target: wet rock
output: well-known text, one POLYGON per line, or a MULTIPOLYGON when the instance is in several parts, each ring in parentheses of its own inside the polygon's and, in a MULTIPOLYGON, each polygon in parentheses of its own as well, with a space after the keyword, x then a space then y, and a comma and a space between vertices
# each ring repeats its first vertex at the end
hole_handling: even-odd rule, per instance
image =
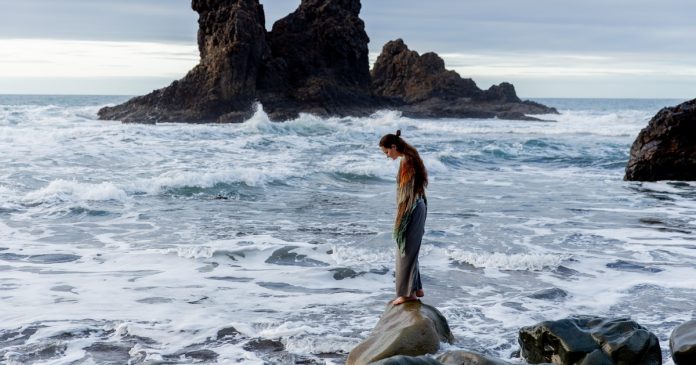
POLYGON ((301 266, 314 267, 329 266, 329 264, 316 260, 309 258, 305 255, 296 253, 291 251, 297 248, 297 246, 287 246, 274 251, 272 255, 265 261, 267 263, 280 265, 301 266))
POLYGON ((670 337, 670 347, 672 358, 677 365, 696 364, 696 320, 691 320, 680 325, 674 329, 670 337))
POLYGON ((588 364, 655 365, 661 364, 661 353, 657 337, 639 324, 627 318, 609 319, 587 316, 578 316, 561 320, 542 322, 536 325, 520 329, 518 340, 520 344, 522 356, 530 363, 551 362, 555 364, 588 364))
POLYGON ((183 356, 188 359, 205 362, 212 362, 216 360, 219 356, 216 352, 208 349, 202 349, 200 350, 196 350, 183 353, 183 356))
POLYGON ((226 337, 234 337, 238 335, 240 335, 240 333, 236 328, 232 327, 228 327, 222 329, 218 331, 216 337, 218 340, 222 339, 226 337))
POLYGON ((398 355, 418 356, 436 352, 439 348, 440 341, 452 343, 454 339, 444 316, 435 308, 419 301, 414 301, 395 306, 389 303, 386 308, 384 313, 368 338, 353 349, 348 356, 346 365, 363 365, 393 356, 398 355))
POLYGON ((559 288, 547 288, 549 289, 544 289, 536 292, 528 296, 529 298, 543 300, 549 300, 553 301, 562 300, 568 296, 567 292, 559 288))
POLYGON ((397 355, 385 359, 370 363, 369 365, 443 365, 442 363, 431 357, 425 356, 412 357, 410 356, 397 355))
POLYGON ((649 121, 648 126, 641 131, 632 145, 624 179, 634 181, 681 180, 696 180, 696 98, 673 107, 663 108, 649 121))
POLYGON ((358 273, 352 269, 348 268, 335 268, 328 271, 333 272, 333 278, 336 280, 342 280, 348 278, 354 278, 364 274, 364 272, 360 273, 358 273))
POLYGON ((372 78, 372 88, 375 95, 386 98, 396 105, 406 116, 432 118, 444 117, 461 118, 491 118, 533 120, 539 120, 525 115, 530 114, 558 113, 555 109, 532 102, 522 102, 517 96, 513 85, 508 83, 493 86, 487 90, 481 90, 470 78, 463 78, 454 71, 445 69, 444 61, 436 54, 431 52, 421 55, 409 49, 400 38, 385 44, 371 72, 372 78))
POLYGON ((285 348, 282 342, 276 340, 266 339, 253 339, 243 346, 244 349, 248 351, 257 352, 267 353, 272 352, 279 352, 284 350, 285 348))
POLYGON ((461 351, 449 351, 437 357, 437 360, 441 362, 444 365, 510 365, 510 363, 475 352, 465 351, 459 350, 461 351))
MULTIPOLYGON (((578 365, 614 365, 614 363, 610 357, 603 351, 598 349, 592 352, 585 357, 578 365)), ((633 364, 631 363, 626 363, 626 365, 633 364)))

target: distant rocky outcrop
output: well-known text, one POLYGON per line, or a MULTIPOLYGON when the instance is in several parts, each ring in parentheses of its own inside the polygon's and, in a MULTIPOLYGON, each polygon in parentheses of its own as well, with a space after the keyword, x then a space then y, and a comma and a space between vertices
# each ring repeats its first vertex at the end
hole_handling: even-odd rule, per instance
POLYGON ((99 112, 100 119, 112 119, 127 122, 149 123, 162 122, 227 122, 242 121, 251 115, 253 103, 257 98, 256 87, 260 65, 270 52, 266 40, 265 21, 263 7, 255 0, 222 1, 200 0, 192 0, 192 8, 199 13, 198 45, 201 61, 182 79, 174 82, 169 86, 146 95, 134 98, 121 105, 103 108, 99 112))
POLYGON ((417 301, 411 301, 397 306, 388 304, 382 316, 368 338, 353 349, 348 356, 346 365, 365 365, 397 355, 418 356, 437 352, 440 342, 452 343, 454 339, 446 320, 442 314, 435 308, 417 301))
POLYGON ((635 181, 680 180, 696 180, 696 98, 673 107, 663 108, 651 119, 647 127, 640 131, 630 150, 630 157, 626 169, 625 179, 635 181))
POLYGON ((253 104, 259 100, 272 120, 282 120, 297 117, 300 111, 324 116, 333 115, 366 115, 378 109, 381 104, 371 95, 367 44, 369 40, 359 15, 361 5, 359 0, 303 0, 296 11, 277 21, 270 32, 266 31, 263 7, 258 0, 192 0, 192 8, 199 13, 198 43, 201 61, 182 79, 144 96, 134 98, 120 105, 99 110, 99 118, 145 123, 166 122, 241 122, 253 115, 253 104))
POLYGON ((587 316, 578 316, 561 320, 542 322, 536 325, 519 329, 519 340, 522 356, 530 363, 534 364, 546 362, 563 365, 658 365, 662 364, 661 351, 657 337, 639 324, 626 318, 614 319, 609 319, 587 316))
POLYGON ((669 343, 673 361, 677 365, 696 364, 696 320, 691 320, 680 325, 674 329, 670 337, 669 343))
POLYGON ((435 118, 443 117, 462 118, 494 118, 539 120, 524 114, 544 114, 557 113, 556 110, 531 101, 522 102, 518 97, 512 84, 506 83, 492 86, 487 90, 480 89, 472 79, 460 77, 455 71, 447 70, 443 60, 436 54, 431 52, 421 55, 409 49, 401 39, 386 43, 371 72, 373 93, 378 96, 386 98, 407 116, 435 118))
POLYGON ((183 79, 174 82, 169 86, 113 107, 105 107, 99 111, 99 118, 141 123, 174 122, 202 123, 215 122, 242 122, 253 114, 255 102, 260 102, 271 119, 277 121, 295 118, 302 112, 325 116, 363 116, 385 108, 401 110, 405 115, 415 117, 460 117, 523 119, 533 119, 525 114, 556 113, 555 109, 532 102, 519 100, 512 84, 504 83, 481 91, 471 79, 463 79, 456 72, 446 70, 442 59, 434 53, 419 54, 409 50, 401 40, 387 43, 371 74, 368 59, 368 39, 363 21, 359 17, 361 6, 360 0, 303 0, 294 12, 274 23, 271 32, 266 31, 263 7, 258 0, 192 0, 192 7, 199 15, 198 42, 200 61, 183 79))

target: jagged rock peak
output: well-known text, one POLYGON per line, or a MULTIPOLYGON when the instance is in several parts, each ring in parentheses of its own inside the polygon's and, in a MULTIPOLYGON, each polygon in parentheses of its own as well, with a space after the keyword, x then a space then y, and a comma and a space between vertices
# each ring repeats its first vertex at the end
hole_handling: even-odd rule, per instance
POLYGON ((391 98, 399 98, 408 104, 416 103, 433 98, 451 99, 462 97, 474 97, 482 92, 471 79, 463 79, 454 71, 446 70, 444 60, 436 54, 431 52, 420 55, 415 51, 410 50, 401 38, 386 43, 371 72, 373 81, 372 88, 375 95, 391 98))

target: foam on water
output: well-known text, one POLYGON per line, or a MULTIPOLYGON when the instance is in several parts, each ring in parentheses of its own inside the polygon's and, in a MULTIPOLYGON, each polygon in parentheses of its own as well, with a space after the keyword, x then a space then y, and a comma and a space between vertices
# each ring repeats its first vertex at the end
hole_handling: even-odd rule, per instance
POLYGON ((25 195, 23 200, 28 203, 33 204, 55 201, 106 201, 110 200, 123 201, 127 198, 127 193, 113 184, 108 182, 103 182, 98 184, 84 183, 73 181, 68 181, 59 179, 49 183, 47 187, 29 193, 25 195))
POLYGON ((508 254, 496 252, 492 253, 480 253, 464 251, 456 249, 452 249, 447 253, 452 260, 463 263, 466 263, 478 268, 492 268, 504 270, 519 270, 538 271, 548 269, 552 270, 560 266, 563 261, 569 258, 567 255, 551 254, 508 254))
POLYGON ((149 362, 281 364, 299 361, 338 364, 372 329, 393 293, 393 240, 394 179, 399 163, 386 159, 376 146, 381 135, 399 130, 420 151, 430 174, 428 217, 420 262, 428 302, 444 312, 458 340, 454 347, 482 351, 506 358, 518 348, 516 334, 520 327, 573 314, 629 315, 662 338, 663 350, 674 323, 691 318, 696 286, 683 278, 693 276, 696 183, 632 183, 621 180, 632 139, 659 108, 660 102, 557 101, 562 114, 543 116, 556 122, 489 120, 414 120, 388 110, 361 118, 321 118, 308 115, 280 124, 271 122, 260 104, 249 122, 224 125, 129 125, 95 120, 98 107, 124 98, 64 97, 0 97, 0 272, 0 338, 0 358, 7 363, 96 363, 105 353, 136 365, 149 362))

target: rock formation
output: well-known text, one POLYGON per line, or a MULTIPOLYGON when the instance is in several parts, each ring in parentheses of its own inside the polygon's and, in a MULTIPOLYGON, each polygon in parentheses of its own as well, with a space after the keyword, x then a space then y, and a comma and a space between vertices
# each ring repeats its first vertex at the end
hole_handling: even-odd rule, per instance
POLYGON ((272 120, 295 118, 299 112, 308 112, 324 116, 331 115, 365 115, 374 111, 380 104, 370 95, 370 80, 368 54, 368 37, 364 29, 364 23, 359 17, 361 5, 359 0, 303 0, 295 12, 276 22, 267 37, 271 52, 270 57, 264 64, 259 79, 259 99, 272 120))
POLYGON ((397 355, 417 356, 437 352, 440 342, 452 343, 454 339, 444 316, 435 308, 417 301, 413 301, 396 306, 389 303, 370 336, 351 351, 347 359, 346 365, 364 365, 397 355))
POLYGON ((126 122, 154 123, 159 122, 242 122, 253 114, 253 102, 260 101, 272 120, 281 120, 296 117, 300 111, 324 116, 333 115, 364 115, 375 111, 380 105, 371 95, 367 44, 369 40, 359 15, 361 6, 359 0, 303 0, 296 11, 275 23, 271 32, 266 32, 263 8, 257 0, 192 0, 192 8, 199 13, 198 43, 201 62, 182 79, 144 96, 134 98, 123 104, 99 110, 100 119, 117 119, 126 122))
POLYGON ((599 365, 603 364, 610 365, 658 365, 662 363, 660 347, 657 337, 635 322, 626 318, 616 319, 606 319, 597 317, 579 316, 556 321, 546 321, 533 326, 520 329, 519 334, 519 340, 522 356, 530 363, 551 362, 555 364, 599 365))
POLYGON ((182 79, 174 82, 168 87, 154 91, 147 95, 134 98, 121 105, 101 109, 98 116, 102 119, 114 119, 129 122, 151 123, 160 122, 211 122, 242 121, 252 114, 251 107, 256 97, 256 82, 261 62, 269 53, 266 37, 265 22, 263 8, 256 0, 220 1, 192 0, 192 8, 199 13, 198 45, 201 61, 182 79))
POLYGON ((663 108, 651 119, 647 127, 640 131, 630 150, 630 157, 626 169, 625 179, 636 181, 681 180, 696 180, 696 99, 682 103, 675 107, 663 108))
POLYGON ((441 117, 464 118, 494 118, 539 120, 529 117, 524 114, 539 114, 558 113, 555 109, 528 101, 522 102, 517 96, 513 85, 506 83, 492 86, 487 90, 480 90, 473 80, 461 78, 455 71, 445 69, 444 61, 436 54, 431 52, 420 55, 406 46, 402 39, 386 43, 371 72, 373 93, 377 96, 386 98, 396 105, 406 116, 436 118, 441 117))
POLYGON ((526 114, 556 113, 555 109, 532 102, 519 100, 512 85, 504 82, 485 91, 479 89, 471 79, 462 79, 456 72, 446 70, 442 59, 434 53, 419 54, 409 50, 401 40, 388 42, 370 75, 368 57, 368 39, 363 21, 359 17, 361 6, 360 0, 302 0, 296 11, 277 21, 270 32, 266 31, 263 7, 258 0, 192 0, 192 7, 199 15, 198 45, 201 61, 182 79, 144 96, 136 97, 120 105, 99 110, 99 118, 144 123, 171 122, 205 123, 212 122, 242 122, 253 114, 253 104, 259 100, 272 121, 293 119, 303 112, 324 116, 364 116, 382 108, 401 109, 405 115, 415 117, 460 117, 530 119, 526 114))
POLYGON ((682 324, 674 329, 670 337, 670 349, 674 363, 678 365, 696 364, 696 320, 692 320, 682 324))

